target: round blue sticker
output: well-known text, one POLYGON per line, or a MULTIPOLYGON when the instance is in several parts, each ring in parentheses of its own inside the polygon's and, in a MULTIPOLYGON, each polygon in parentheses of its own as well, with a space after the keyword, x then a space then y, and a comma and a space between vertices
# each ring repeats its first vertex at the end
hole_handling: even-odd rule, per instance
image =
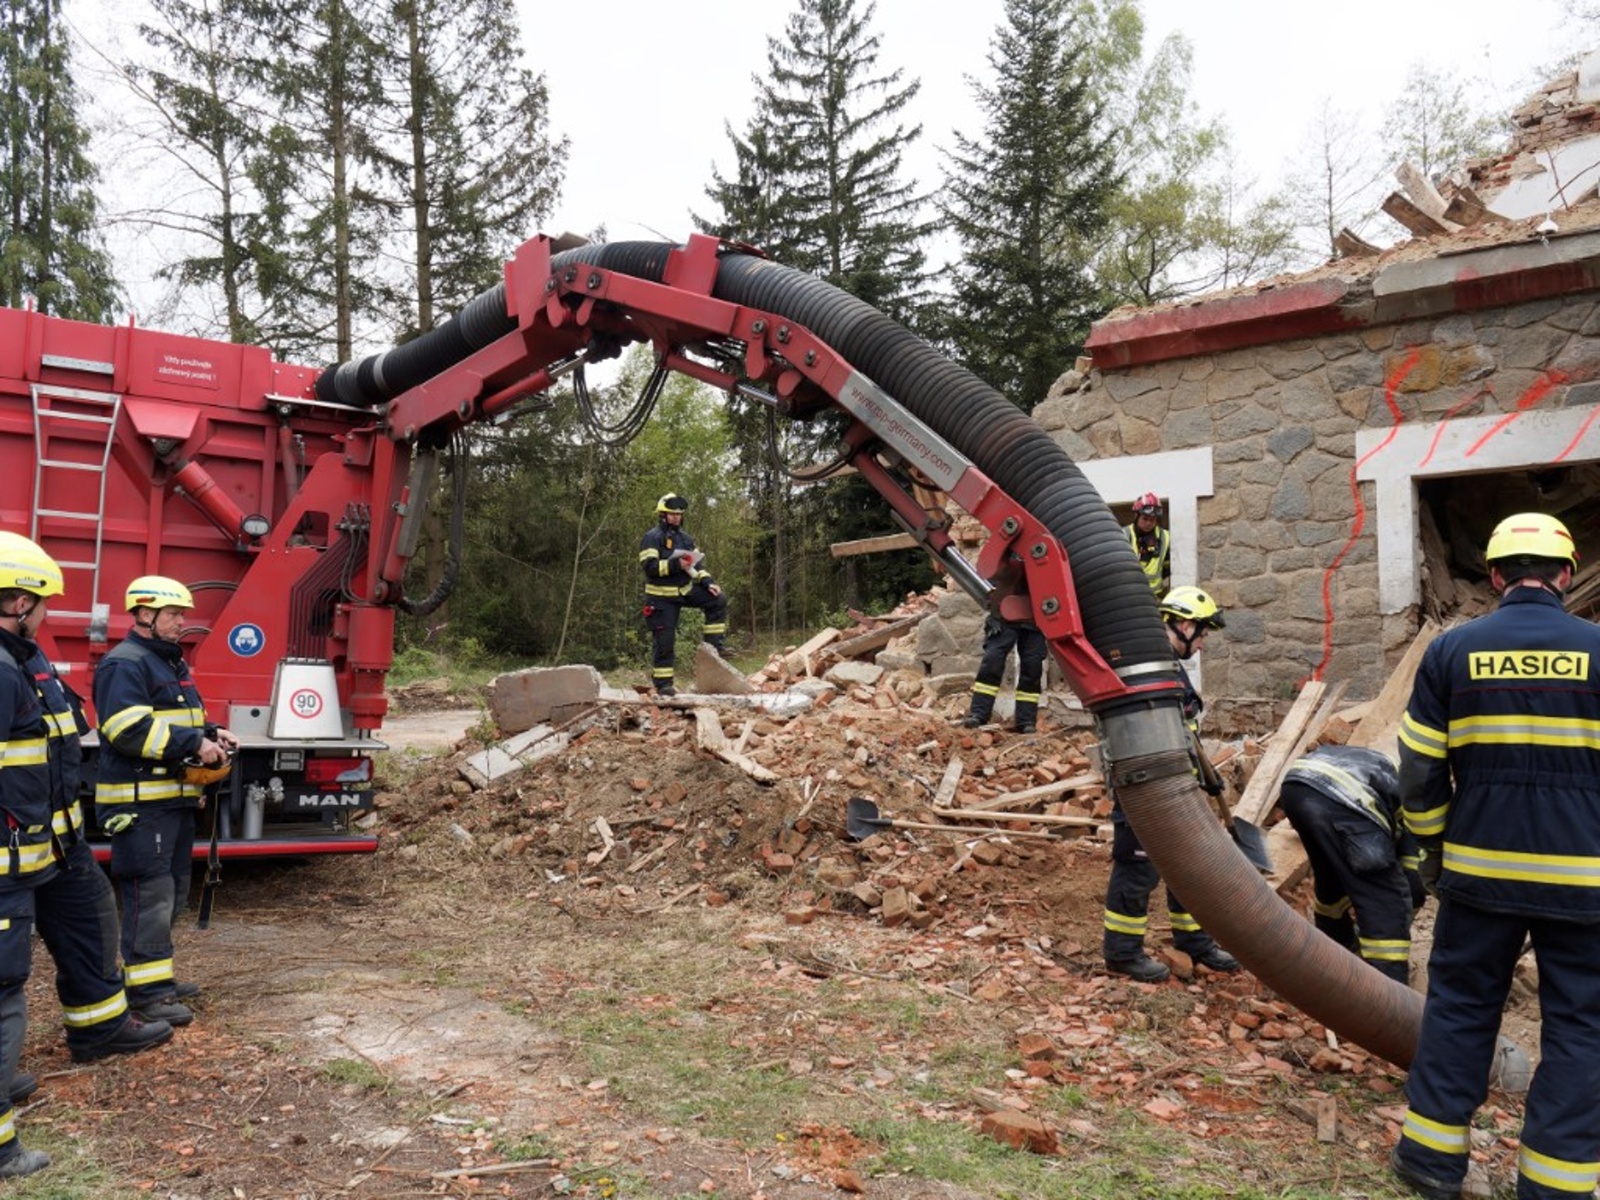
POLYGON ((228 645, 234 654, 247 658, 256 655, 264 648, 265 638, 263 630, 253 623, 241 623, 233 628, 228 635, 228 645))

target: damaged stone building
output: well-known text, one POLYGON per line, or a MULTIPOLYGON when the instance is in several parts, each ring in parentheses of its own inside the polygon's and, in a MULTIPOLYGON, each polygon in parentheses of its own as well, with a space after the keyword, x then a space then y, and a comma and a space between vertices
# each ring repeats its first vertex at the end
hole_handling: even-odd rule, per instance
POLYGON ((1515 114, 1516 135, 1505 155, 1470 167, 1443 195, 1414 179, 1392 207, 1412 227, 1412 239, 1383 253, 1352 240, 1346 256, 1311 273, 1165 307, 1113 313, 1094 327, 1081 370, 1067 374, 1034 413, 1126 521, 1129 501, 1148 489, 1163 496, 1173 539, 1174 581, 1208 587, 1228 611, 1228 633, 1206 649, 1205 690, 1233 697, 1285 698, 1309 675, 1348 680, 1352 699, 1374 696, 1424 617, 1481 612, 1488 599, 1481 548, 1500 517, 1521 510, 1550 511, 1569 523, 1586 564, 1600 557, 1600 235, 1600 63, 1593 58, 1576 73, 1543 89, 1515 114))

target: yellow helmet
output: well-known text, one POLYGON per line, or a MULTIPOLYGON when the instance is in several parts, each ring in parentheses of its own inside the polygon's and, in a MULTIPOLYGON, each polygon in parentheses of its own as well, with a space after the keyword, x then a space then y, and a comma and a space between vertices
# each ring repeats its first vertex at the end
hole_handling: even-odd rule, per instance
POLYGON ((1576 569, 1578 556, 1570 533, 1561 521, 1547 514, 1523 513, 1504 518, 1495 528, 1490 537, 1485 554, 1486 562, 1523 557, 1562 561, 1576 569))
POLYGON ((194 605, 192 595, 186 586, 171 578, 159 576, 145 576, 134 579, 129 585, 125 595, 125 610, 130 612, 139 607, 158 609, 173 607, 192 609, 194 605))
POLYGON ((687 511, 688 504, 684 498, 674 493, 669 493, 660 497, 655 510, 658 515, 664 515, 674 512, 681 514, 687 511))
POLYGON ((1222 629, 1226 627, 1222 611, 1211 596, 1200 588, 1186 585, 1173 588, 1161 600, 1159 608, 1164 618, 1195 621, 1203 627, 1222 629))
POLYGON ((18 589, 45 598, 64 593, 64 573, 58 563, 36 543, 16 533, 0 530, 0 589, 18 589))

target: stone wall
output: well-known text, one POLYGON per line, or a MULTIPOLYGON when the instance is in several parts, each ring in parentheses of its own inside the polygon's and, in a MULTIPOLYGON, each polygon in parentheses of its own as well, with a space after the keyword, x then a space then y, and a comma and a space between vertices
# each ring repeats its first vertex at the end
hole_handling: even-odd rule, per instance
POLYGON ((1350 680, 1350 700, 1376 695, 1399 651, 1417 632, 1417 612, 1380 615, 1373 485, 1360 485, 1361 513, 1352 488, 1358 430, 1514 412, 1521 406, 1576 407, 1600 401, 1600 361, 1595 292, 1584 292, 1508 307, 1445 315, 1132 366, 1112 372, 1069 373, 1033 415, 1076 462, 1209 446, 1214 458, 1215 493, 1199 502, 1198 581, 1227 609, 1227 630, 1205 650, 1205 691, 1213 696, 1284 698, 1327 656, 1325 678, 1350 680))

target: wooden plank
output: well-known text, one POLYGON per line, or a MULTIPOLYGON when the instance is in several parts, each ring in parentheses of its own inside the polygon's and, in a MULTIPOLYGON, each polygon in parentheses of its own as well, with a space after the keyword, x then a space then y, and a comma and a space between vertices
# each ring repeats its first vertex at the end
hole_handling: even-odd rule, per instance
POLYGON ((960 756, 952 756, 932 800, 932 805, 936 810, 948 808, 953 800, 963 772, 963 764, 960 756))
MULTIPOLYGON (((1294 740, 1292 752, 1277 762, 1268 793, 1269 798, 1254 822, 1258 826, 1263 826, 1267 818, 1276 806, 1278 797, 1281 791, 1283 778, 1290 766, 1310 749, 1312 743, 1320 737, 1342 700, 1348 681, 1341 680, 1328 689, 1299 734, 1294 740)), ((1253 783, 1256 775, 1251 777, 1253 783)))
POLYGON ((1408 197, 1419 209, 1452 230, 1459 227, 1448 221, 1445 216, 1447 205, 1443 197, 1418 167, 1410 162, 1402 162, 1396 170, 1395 175, 1408 197))
POLYGON ((836 642, 825 649, 829 656, 843 659, 852 658, 883 647, 895 638, 915 627, 934 613, 930 609, 923 612, 891 622, 879 628, 846 640, 836 642))
POLYGON ((791 675, 811 675, 813 668, 813 658, 822 650, 841 638, 842 634, 838 629, 831 626, 820 631, 806 642, 784 656, 784 665, 791 675))
POLYGON ((908 533, 899 533, 830 544, 830 555, 835 558, 842 558, 917 547, 920 543, 908 533))
POLYGON ((936 808, 934 810, 937 815, 956 817, 963 819, 990 819, 1000 821, 1019 821, 1066 826, 1096 828, 1103 823, 1101 818, 1065 814, 1029 813, 960 808, 936 808))
POLYGON ((1446 220, 1462 226, 1471 226, 1487 220, 1504 220, 1489 209, 1472 188, 1463 186, 1457 190, 1447 205, 1443 215, 1446 220))
POLYGON ((1348 744, 1380 750, 1394 758, 1398 752, 1398 727, 1409 699, 1416 671, 1425 651, 1443 629, 1437 622, 1425 619, 1418 633, 1364 718, 1356 727, 1348 744))
POLYGON ((1280 895, 1286 895, 1302 882, 1309 873, 1310 866, 1308 857, 1298 835, 1286 819, 1268 829, 1266 837, 1268 852, 1274 867, 1273 873, 1266 880, 1280 895))
POLYGON ((1346 227, 1340 229, 1334 239, 1334 247, 1343 257, 1355 258, 1376 256, 1381 253, 1381 248, 1366 241, 1346 227))
POLYGON ((972 807, 983 807, 993 810, 1011 810, 1056 797, 1066 792, 1085 787, 1103 785, 1103 779, 1098 773, 1090 772, 1018 792, 1008 793, 986 800, 974 800, 970 802, 972 807))
POLYGON ((1279 777, 1296 754, 1303 733, 1326 692, 1326 683, 1318 680, 1308 680, 1272 739, 1231 813, 1235 821, 1245 821, 1260 826, 1265 815, 1276 802, 1279 777))
POLYGON ((1401 193, 1396 192, 1389 195, 1380 206, 1383 211, 1414 234, 1420 236, 1429 236, 1450 232, 1449 226, 1426 213, 1401 193))

